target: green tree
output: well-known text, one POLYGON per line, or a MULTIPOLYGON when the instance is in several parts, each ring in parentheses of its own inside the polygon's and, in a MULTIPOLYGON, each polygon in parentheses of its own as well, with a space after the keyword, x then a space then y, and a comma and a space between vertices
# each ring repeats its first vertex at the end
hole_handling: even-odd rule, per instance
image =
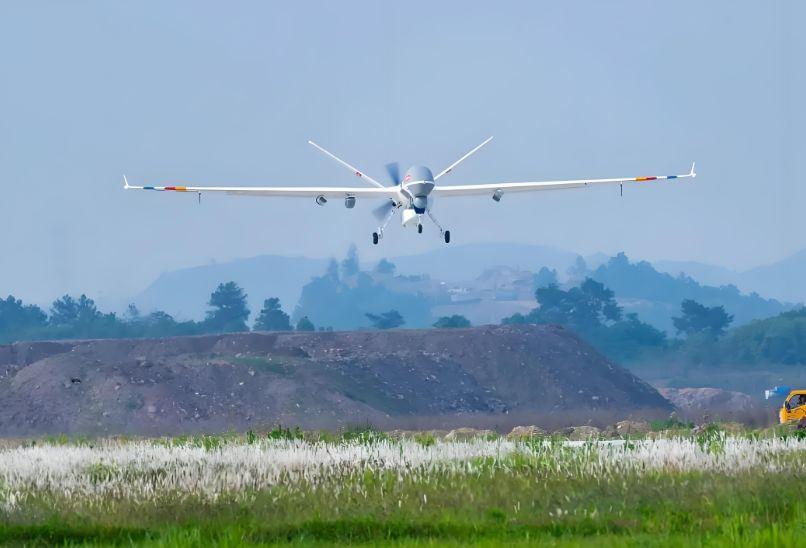
POLYGON ((111 338, 128 336, 127 325, 119 320, 114 313, 103 313, 98 310, 94 301, 83 294, 77 299, 67 295, 53 302, 51 308, 51 314, 47 331, 47 336, 57 339, 74 338, 111 338))
POLYGON ((379 314, 366 313, 366 317, 370 320, 374 328, 383 330, 387 329, 391 329, 399 327, 405 323, 404 319, 397 310, 390 310, 390 311, 379 314))
POLYGON ((712 356, 717 357, 724 363, 734 364, 738 363, 753 364, 766 363, 771 364, 806 365, 806 307, 795 310, 786 312, 776 316, 756 321, 731 329, 724 338, 717 342, 718 347, 712 356))
POLYGON ((315 327, 313 323, 309 319, 307 316, 302 316, 297 323, 296 328, 297 331, 308 331, 310 332, 315 331, 315 327))
POLYGON ((290 316, 281 310, 279 298, 269 298, 264 301, 263 306, 254 325, 254 330, 271 331, 287 331, 292 329, 289 317, 290 316))
POLYGON ((207 328, 215 332, 237 332, 248 331, 247 320, 250 313, 246 303, 246 294, 234 281, 229 282, 220 284, 212 294, 208 303, 212 310, 208 311, 205 323, 207 328))
POLYGON ((77 301, 69 295, 65 295, 52 303, 51 309, 50 324, 59 326, 74 325, 80 324, 85 325, 90 324, 99 319, 102 315, 98 310, 93 300, 82 294, 77 301))
MULTIPOLYGON (((554 283, 546 287, 541 287, 536 290, 536 298, 540 306, 523 318, 526 323, 549 324, 557 324, 569 327, 581 332, 588 331, 601 326, 606 322, 617 322, 621 317, 621 308, 616 304, 613 292, 594 280, 587 278, 577 287, 573 287, 566 291, 561 289, 554 283)), ((518 323, 522 318, 513 318, 507 323, 518 323)))
POLYGON ((193 335, 205 332, 208 326, 203 323, 197 323, 193 321, 178 322, 170 315, 162 311, 155 311, 145 316, 137 314, 137 317, 131 319, 126 323, 127 331, 127 336, 134 337, 160 337, 193 335))
POLYGON ((39 307, 32 305, 24 305, 22 301, 14 298, 10 295, 4 300, 0 298, 0 342, 6 343, 32 336, 44 329, 47 323, 47 316, 39 307))
POLYGON ((593 279, 587 278, 578 286, 564 291, 554 284, 536 290, 536 297, 540 306, 527 314, 517 313, 503 320, 503 324, 511 325, 520 324, 559 324, 574 331, 600 350, 613 359, 628 359, 637 357, 646 350, 661 347, 666 344, 665 334, 653 327, 640 321, 636 314, 628 314, 626 319, 622 319, 622 309, 617 305, 613 291, 593 279))
POLYGON ((351 244, 346 257, 341 261, 341 272, 342 278, 348 278, 354 276, 360 272, 360 268, 357 250, 355 244, 351 244))
POLYGON ((629 313, 624 320, 618 321, 607 327, 601 328, 587 335, 588 341, 612 359, 621 360, 627 360, 639 358, 644 351, 664 347, 666 343, 666 337, 665 333, 646 323, 641 322, 636 313, 629 313))
POLYGON ((584 279, 588 275, 589 271, 585 259, 578 255, 573 265, 569 266, 566 270, 569 280, 575 283, 580 281, 584 279))
POLYGON ((374 272, 378 274, 387 275, 393 275, 396 270, 396 266, 385 258, 382 258, 376 265, 374 268, 374 272))
POLYGON ((451 316, 444 316, 439 318, 433 325, 436 328, 463 328, 470 327, 471 325, 470 321, 465 317, 461 315, 453 315, 451 316))
POLYGON ((550 285, 558 283, 557 272, 556 270, 545 267, 541 267, 541 268, 534 276, 534 285, 535 289, 549 286, 550 285))
POLYGON ((727 313, 723 306, 719 306, 707 307, 691 299, 687 299, 681 302, 681 316, 673 318, 673 323, 678 332, 688 336, 701 334, 718 337, 724 334, 725 330, 732 321, 734 317, 727 313))
POLYGON ((127 308, 126 313, 126 317, 131 321, 135 321, 142 317, 138 307, 134 303, 130 303, 127 308))

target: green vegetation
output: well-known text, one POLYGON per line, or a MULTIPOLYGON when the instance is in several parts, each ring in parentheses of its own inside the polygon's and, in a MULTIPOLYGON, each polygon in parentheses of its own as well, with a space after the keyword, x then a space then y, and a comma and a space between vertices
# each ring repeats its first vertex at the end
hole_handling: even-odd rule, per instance
POLYGON ((373 328, 382 330, 387 329, 393 329, 402 326, 405 322, 405 321, 399 312, 395 309, 378 314, 366 313, 365 315, 370 321, 373 328))
POLYGON ((697 335, 704 335, 714 337, 718 337, 724 334, 726 328, 733 321, 733 316, 728 314, 722 306, 707 307, 691 299, 682 300, 681 307, 682 313, 680 317, 673 318, 674 325, 678 332, 688 336, 697 335))
POLYGON ((280 302, 278 298, 269 298, 264 301, 263 307, 260 312, 258 317, 255 322, 254 329, 265 331, 287 331, 292 329, 290 321, 289 315, 282 311, 280 306, 280 302))
POLYGON ((285 357, 282 361, 275 357, 249 356, 236 356, 228 359, 235 364, 244 365, 255 369, 269 372, 281 375, 287 375, 292 373, 292 366, 289 362, 293 359, 285 357))
MULTIPOLYGON (((346 543, 374 545, 529 545, 540 543, 556 546, 797 546, 806 534, 806 506, 802 500, 802 472, 806 456, 805 446, 761 433, 758 441, 726 437, 717 430, 707 430, 694 439, 671 442, 695 464, 679 468, 643 458, 648 452, 664 459, 665 441, 634 441, 612 451, 594 442, 571 447, 557 441, 505 444, 487 441, 479 445, 451 444, 426 438, 413 444, 393 442, 372 428, 362 426, 346 430, 340 440, 315 444, 301 442, 302 432, 278 427, 265 436, 249 431, 243 441, 233 437, 199 436, 138 448, 129 458, 126 443, 111 447, 115 465, 86 453, 87 464, 65 462, 62 467, 78 466, 48 489, 46 483, 11 497, 0 487, 0 543, 25 545, 232 546, 247 544, 341 545, 346 543), (718 462, 741 462, 760 451, 763 443, 773 451, 748 468, 724 469, 718 462), (288 469, 263 479, 260 470, 271 467, 276 455, 288 469), (138 462, 151 453, 169 456, 155 469, 138 462), (60 480, 72 486, 69 496, 58 489, 60 480), (235 471, 250 479, 242 486, 235 471), (421 454, 409 463, 406 458, 413 451, 421 454), (414 464, 423 457, 428 465, 414 464)), ((26 467, 26 463, 12 460, 0 476, 13 467, 26 467)), ((43 446, 38 455, 61 458, 43 446)))
POLYGON ((277 425, 267 433, 266 438, 272 440, 303 440, 304 434, 298 426, 293 428, 284 427, 281 425, 277 425))
POLYGON ((773 363, 792 365, 806 365, 806 307, 801 309, 783 313, 774 317, 755 321, 732 329, 718 345, 718 351, 723 360, 727 363, 732 360, 750 364, 773 363))
POLYGON ((451 316, 444 316, 439 318, 433 325, 433 327, 438 328, 466 328, 471 326, 470 321, 465 317, 461 315, 453 315, 451 316))
MULTIPOLYGON (((246 295, 240 287, 232 281, 219 285, 210 297, 209 303, 210 308, 204 321, 178 321, 165 312, 156 311, 144 316, 131 304, 123 317, 99 311, 94 301, 85 295, 75 298, 66 294, 52 303, 49 315, 37 306, 27 305, 12 296, 0 300, 0 344, 21 340, 96 338, 152 338, 213 333, 249 331, 246 323, 249 313, 246 303, 246 295)), ((288 315, 281 310, 278 298, 271 298, 266 300, 256 323, 255 329, 276 330, 289 330, 288 315)))
POLYGON ((412 327, 427 327, 432 323, 431 308, 435 301, 429 295, 410 291, 396 290, 395 284, 387 284, 393 279, 400 284, 404 281, 415 283, 415 277, 394 277, 395 265, 383 258, 372 271, 361 271, 355 247, 351 247, 346 258, 339 263, 333 259, 324 275, 314 278, 303 287, 298 304, 293 315, 294 319, 306 316, 318 325, 330 326, 337 330, 364 328, 376 325, 367 313, 382 318, 384 314, 394 310, 412 327))
POLYGON ((220 283, 216 290, 212 293, 208 304, 212 308, 207 312, 206 322, 210 330, 217 332, 237 332, 249 330, 246 323, 250 312, 246 304, 246 293, 234 282, 220 283))
POLYGON ((668 419, 651 421, 650 424, 651 429, 655 432, 667 431, 676 431, 687 432, 694 428, 694 423, 689 421, 683 422, 676 418, 673 417, 668 419))
POLYGON ((313 323, 309 320, 307 316, 302 316, 298 321, 296 325, 296 331, 305 331, 310 332, 315 331, 315 327, 313 323))
MULTIPOLYGON (((806 309, 783 311, 785 305, 753 295, 741 295, 735 287, 707 288, 684 276, 673 277, 656 271, 648 262, 633 263, 622 253, 592 271, 581 257, 568 273, 573 283, 559 286, 557 272, 543 267, 534 276, 536 307, 528 314, 516 314, 502 321, 506 324, 560 324, 573 331, 610 358, 628 366, 650 381, 662 378, 667 386, 714 386, 749 391, 779 383, 783 377, 789 385, 804 379, 800 366, 806 363, 806 309), (746 322, 754 316, 779 314, 728 329, 735 317, 737 322, 746 322), (669 333, 678 332, 673 338, 656 327, 665 322, 669 333), (661 310, 665 321, 657 320, 661 310)), ((403 326, 449 328, 470 326, 464 315, 443 316, 435 322, 429 316, 436 297, 428 297, 428 278, 395 275, 395 265, 383 258, 371 271, 362 271, 354 247, 342 262, 332 261, 326 273, 307 284, 294 314, 294 329, 307 331, 363 327, 386 329, 403 326), (426 293, 412 293, 421 286, 426 293), (406 286, 406 291, 391 290, 406 286)), ((143 315, 133 304, 123 316, 99 311, 91 297, 66 295, 54 301, 48 312, 10 296, 0 300, 0 344, 21 340, 93 338, 149 338, 247 331, 249 312, 244 291, 232 281, 220 284, 210 296, 208 313, 203 321, 179 321, 159 310, 143 315)), ((292 322, 277 298, 266 298, 253 324, 256 330, 285 331, 292 329, 292 322)))
MULTIPOLYGON (((586 278, 577 286, 562 290, 555 282, 539 288, 534 292, 538 306, 527 314, 516 314, 503 320, 503 324, 559 324, 575 332, 610 358, 638 368, 659 363, 667 373, 674 371, 696 380, 697 371, 712 371, 724 366, 752 368, 762 366, 780 367, 806 364, 806 308, 784 312, 774 317, 758 320, 727 330, 734 317, 721 305, 707 306, 686 298, 680 304, 680 315, 674 318, 674 324, 684 339, 668 339, 663 332, 642 321, 633 313, 623 314, 622 308, 616 303, 615 292, 594 279, 586 278)), ((779 382, 773 373, 747 380, 747 385, 760 386, 779 382)), ((639 265, 635 266, 640 271, 646 267, 639 265)), ((697 386, 696 381, 685 386, 697 386)))
POLYGON ((539 306, 526 315, 516 314, 503 320, 503 324, 556 324, 564 326, 576 332, 611 358, 620 360, 633 358, 651 349, 663 348, 666 343, 666 337, 662 332, 647 324, 640 321, 636 314, 629 314, 623 318, 622 309, 616 304, 614 292, 592 278, 587 278, 578 286, 564 290, 555 284, 537 288, 535 295, 539 306))
POLYGON ((709 307, 721 306, 734 317, 737 324, 743 324, 755 319, 772 316, 785 311, 790 307, 771 299, 765 299, 754 293, 747 295, 742 294, 737 287, 730 285, 718 287, 706 286, 683 274, 674 276, 656 271, 647 261, 631 262, 624 253, 619 253, 594 270, 589 270, 583 266, 577 279, 581 280, 586 276, 593 278, 615 292, 620 298, 625 300, 625 310, 639 314, 643 320, 670 333, 674 331, 670 311, 678 309, 684 300, 690 299, 709 307))

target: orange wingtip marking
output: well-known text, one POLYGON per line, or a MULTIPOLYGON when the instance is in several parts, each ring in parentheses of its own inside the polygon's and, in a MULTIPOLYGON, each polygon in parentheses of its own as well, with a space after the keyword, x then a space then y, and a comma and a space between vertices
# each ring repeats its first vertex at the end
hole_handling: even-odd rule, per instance
POLYGON ((653 176, 649 177, 638 177, 634 180, 639 182, 644 181, 648 181, 657 180, 657 178, 656 176, 653 176))
POLYGON ((165 190, 172 191, 186 192, 187 191, 187 187, 183 186, 169 186, 165 187, 165 190))

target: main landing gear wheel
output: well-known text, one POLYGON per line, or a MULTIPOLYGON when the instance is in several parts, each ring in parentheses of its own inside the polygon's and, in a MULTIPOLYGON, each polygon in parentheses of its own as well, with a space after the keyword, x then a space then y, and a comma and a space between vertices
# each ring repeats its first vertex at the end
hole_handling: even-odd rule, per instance
POLYGON ((450 243, 450 231, 448 230, 447 229, 444 233, 444 240, 446 244, 449 243, 450 243))
POLYGON ((377 232, 373 232, 372 237, 373 245, 377 245, 379 241, 379 235, 377 232))
POLYGON ((422 234, 421 233, 423 232, 423 226, 422 224, 418 224, 418 233, 422 234))

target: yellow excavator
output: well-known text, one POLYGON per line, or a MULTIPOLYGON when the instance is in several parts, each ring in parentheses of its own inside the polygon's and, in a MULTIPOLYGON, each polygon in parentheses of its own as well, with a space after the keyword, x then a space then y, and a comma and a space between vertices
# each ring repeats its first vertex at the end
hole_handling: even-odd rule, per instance
POLYGON ((806 389, 802 390, 791 390, 789 394, 786 398, 779 412, 779 419, 781 424, 793 423, 797 423, 799 428, 806 428, 806 389))

